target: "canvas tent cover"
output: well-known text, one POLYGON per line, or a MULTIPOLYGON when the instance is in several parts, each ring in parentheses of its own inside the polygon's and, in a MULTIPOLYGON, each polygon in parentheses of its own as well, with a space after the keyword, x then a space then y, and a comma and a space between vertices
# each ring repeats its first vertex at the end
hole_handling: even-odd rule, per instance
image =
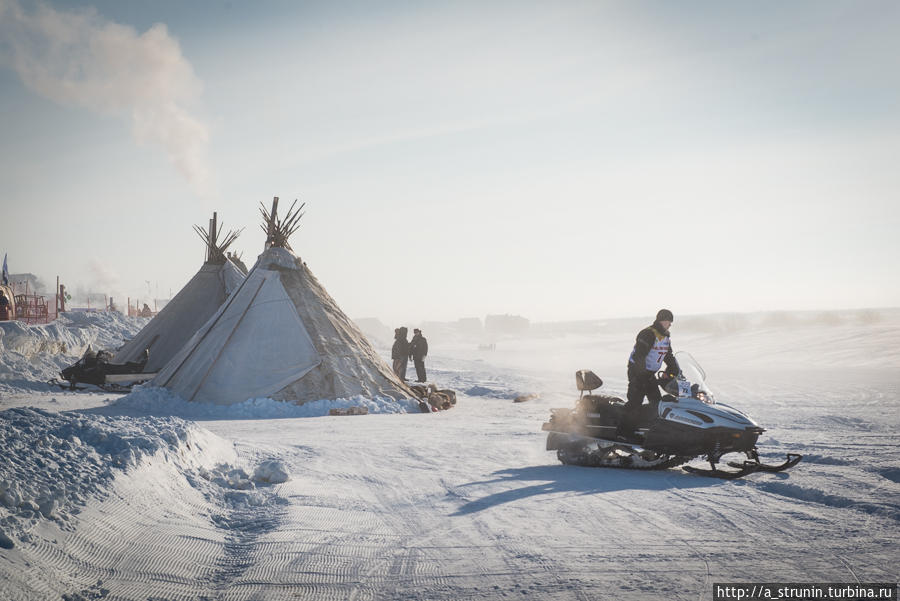
POLYGON ((113 364, 139 360, 144 350, 150 348, 150 357, 143 370, 147 373, 159 371, 216 311, 244 279, 243 273, 231 262, 227 260, 222 264, 205 263, 195 275, 179 292, 138 334, 119 349, 113 359, 113 364))
POLYGON ((368 397, 413 398, 413 394, 393 373, 302 262, 285 248, 273 247, 264 252, 239 288, 154 379, 153 384, 170 388, 186 400, 222 404, 231 404, 262 397, 301 402, 322 399, 348 398, 359 395, 368 397))

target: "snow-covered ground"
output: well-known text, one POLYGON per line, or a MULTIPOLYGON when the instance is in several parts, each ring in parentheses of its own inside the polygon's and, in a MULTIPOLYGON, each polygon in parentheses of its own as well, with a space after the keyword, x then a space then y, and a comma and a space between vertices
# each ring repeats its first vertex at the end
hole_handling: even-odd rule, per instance
POLYGON ((624 393, 624 363, 640 322, 618 321, 563 335, 564 328, 532 328, 541 335, 497 340, 495 351, 479 351, 471 340, 430 338, 429 378, 460 393, 456 409, 436 414, 413 413, 413 406, 359 399, 295 407, 260 398, 229 409, 187 404, 159 389, 141 388, 127 396, 54 390, 44 383, 91 344, 110 349, 139 330, 146 321, 104 315, 80 316, 36 329, 2 323, 0 333, 0 599, 128 599, 711 599, 715 582, 897 582, 900 577, 900 452, 896 443, 900 423, 899 312, 886 310, 856 314, 684 317, 673 326, 675 348, 690 351, 706 369, 718 399, 746 411, 769 430, 759 439, 763 456, 775 462, 789 451, 805 454, 803 462, 785 474, 755 474, 738 482, 707 479, 677 471, 643 472, 563 466, 545 448, 541 424, 554 406, 570 406, 575 399, 574 370, 590 367, 604 379, 607 393, 624 393), (367 416, 329 417, 328 408, 366 403, 367 416), (540 394, 526 403, 512 403, 515 395, 540 394))

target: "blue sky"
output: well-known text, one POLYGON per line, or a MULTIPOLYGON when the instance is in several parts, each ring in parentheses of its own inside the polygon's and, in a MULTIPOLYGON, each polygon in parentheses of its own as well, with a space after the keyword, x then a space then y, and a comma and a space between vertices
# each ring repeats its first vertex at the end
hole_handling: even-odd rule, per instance
POLYGON ((891 2, 780 2, 340 3, 27 2, 0 0, 0 192, 5 216, 0 242, 13 271, 33 271, 51 283, 58 274, 70 287, 135 297, 178 290, 202 263, 203 249, 190 224, 204 224, 214 209, 226 226, 247 228, 235 246, 251 264, 262 247, 257 204, 275 197, 307 201, 308 213, 292 244, 340 304, 353 317, 377 316, 389 323, 516 312, 537 321, 651 315, 662 305, 681 313, 783 309, 826 309, 900 305, 898 192, 900 184, 893 158, 900 153, 899 5, 891 2))

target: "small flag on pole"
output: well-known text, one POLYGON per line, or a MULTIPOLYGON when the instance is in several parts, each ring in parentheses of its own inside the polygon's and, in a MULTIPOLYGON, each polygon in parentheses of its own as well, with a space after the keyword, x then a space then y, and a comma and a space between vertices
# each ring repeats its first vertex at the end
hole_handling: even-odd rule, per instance
POLYGON ((9 276, 7 264, 7 255, 5 252, 3 261, 2 272, 2 285, 9 285, 9 276))

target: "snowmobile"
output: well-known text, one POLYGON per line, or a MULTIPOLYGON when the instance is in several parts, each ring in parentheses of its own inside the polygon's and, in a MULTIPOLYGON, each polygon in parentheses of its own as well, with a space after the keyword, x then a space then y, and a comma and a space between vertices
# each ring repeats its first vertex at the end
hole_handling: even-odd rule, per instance
POLYGON ((690 354, 681 351, 675 355, 681 370, 678 374, 660 372, 656 374, 656 382, 664 391, 660 402, 643 405, 635 428, 621 432, 620 426, 623 422, 625 401, 617 397, 593 394, 603 383, 591 370, 576 371, 576 383, 581 395, 573 409, 563 408, 551 409, 551 418, 541 428, 548 433, 546 450, 556 450, 558 459, 565 464, 595 467, 618 467, 634 469, 664 469, 684 464, 698 457, 703 457, 710 463, 710 469, 683 465, 683 470, 700 475, 728 479, 739 478, 755 472, 778 472, 794 466, 802 459, 802 455, 788 453, 785 463, 774 465, 761 462, 756 445, 758 438, 765 430, 749 417, 738 410, 718 402, 706 383, 706 374, 690 354), (744 453, 745 461, 726 463, 732 470, 718 467, 723 456, 730 453, 744 453))
POLYGON ((111 363, 112 353, 104 350, 94 351, 90 344, 82 357, 75 363, 59 372, 64 380, 52 379, 47 383, 65 390, 99 390, 108 392, 127 393, 136 384, 146 382, 154 377, 156 373, 141 373, 149 358, 149 350, 145 350, 139 361, 120 364, 111 363))

